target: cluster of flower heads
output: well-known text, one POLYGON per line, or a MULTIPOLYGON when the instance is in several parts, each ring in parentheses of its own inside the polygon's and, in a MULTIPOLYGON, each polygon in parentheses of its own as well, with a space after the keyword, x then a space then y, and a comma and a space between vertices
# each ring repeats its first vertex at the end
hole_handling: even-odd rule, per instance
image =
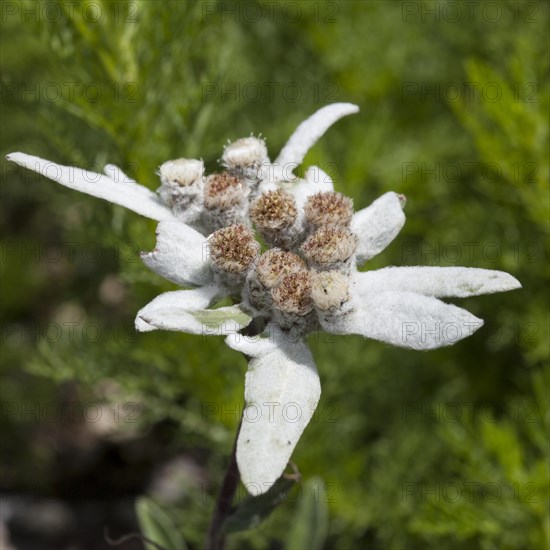
MULTIPOLYGON (((226 145, 221 160, 223 171, 206 175, 203 161, 183 158, 166 162, 159 167, 161 186, 157 193, 179 220, 208 236, 207 245, 209 262, 215 284, 241 301, 241 307, 264 321, 264 326, 273 323, 288 333, 290 338, 298 338, 329 325, 352 308, 349 304, 351 277, 355 269, 358 238, 350 227, 354 212, 352 199, 332 190, 332 183, 329 177, 317 168, 309 175, 308 190, 300 192, 300 181, 291 173, 295 165, 277 166, 270 163, 264 139, 251 136, 226 145), (254 231, 265 244, 264 253, 254 231)), ((400 195, 391 198, 402 207, 406 200, 400 195)))
POLYGON ((210 258, 220 284, 242 291, 243 304, 256 315, 263 317, 267 323, 274 322, 282 329, 291 332, 293 337, 300 337, 321 327, 320 320, 327 324, 336 316, 344 314, 350 297, 349 286, 358 238, 349 228, 353 212, 353 204, 351 199, 333 191, 318 192, 308 197, 303 209, 299 208, 292 194, 283 188, 264 192, 250 204, 249 219, 268 247, 263 253, 248 223, 241 223, 218 229, 208 239, 210 258))
POLYGON ((161 329, 200 334, 225 334, 227 344, 250 358, 245 383, 245 408, 237 445, 237 461, 243 482, 252 493, 265 493, 283 472, 302 433, 312 417, 322 392, 314 360, 304 340, 309 332, 320 329, 337 334, 355 334, 405 348, 427 350, 453 344, 479 329, 484 322, 465 310, 439 299, 447 297, 465 297, 516 289, 522 285, 512 276, 500 271, 458 267, 394 267, 363 271, 357 269, 389 245, 403 227, 405 197, 390 191, 355 213, 351 199, 335 191, 330 177, 317 167, 310 167, 300 179, 292 173, 318 138, 336 121, 359 110, 355 105, 341 103, 325 106, 299 125, 273 163, 269 159, 264 140, 253 136, 226 145, 221 160, 222 172, 206 176, 202 160, 182 159, 165 162, 159 169, 161 184, 157 194, 127 177, 117 166, 105 166, 105 175, 61 165, 19 152, 6 157, 63 185, 126 207, 158 222, 156 249, 141 256, 144 263, 161 276, 188 289, 163 293, 137 312, 136 327, 140 332, 161 329), (215 307, 220 298, 233 297, 234 306, 215 307), (262 405, 275 403, 278 407, 262 415, 262 405), (293 415, 284 414, 292 405, 293 415))

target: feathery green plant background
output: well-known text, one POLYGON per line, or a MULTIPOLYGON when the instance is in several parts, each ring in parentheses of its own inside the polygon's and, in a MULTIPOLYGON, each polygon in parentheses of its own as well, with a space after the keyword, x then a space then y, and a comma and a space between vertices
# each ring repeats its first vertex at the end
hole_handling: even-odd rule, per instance
MULTIPOLYGON (((297 541, 315 541, 319 548, 426 549, 541 549, 548 546, 549 388, 548 351, 548 41, 549 5, 541 1, 501 1, 469 8, 463 2, 274 2, 114 1, 5 2, 2 7, 2 156, 16 149, 60 162, 99 169, 107 162, 118 164, 152 190, 159 184, 154 170, 168 158, 201 157, 214 170, 224 142, 254 133, 265 135, 273 159, 297 124, 325 103, 347 100, 361 105, 360 114, 338 122, 308 154, 304 166, 319 164, 334 177, 337 188, 353 197, 357 210, 390 189, 407 195, 407 223, 394 243, 366 268, 390 265, 464 265, 509 271, 523 283, 522 291, 456 301, 487 322, 475 335, 450 348, 424 353, 401 350, 357 337, 338 338, 315 335, 310 341, 324 387, 318 415, 304 433, 293 458, 309 485, 282 505, 257 529, 230 536, 229 548, 296 548, 297 541)), ((208 339, 167 332, 134 334, 134 313, 160 292, 174 288, 141 265, 137 252, 154 247, 154 223, 117 207, 71 191, 2 161, 2 354, 3 446, 0 489, 68 501, 99 500, 107 510, 117 498, 149 493, 178 526, 190 547, 200 548, 232 441, 243 392, 245 361, 215 337, 208 339), (104 402, 103 419, 112 419, 107 440, 98 423, 48 419, 47 404, 104 402), (99 442, 118 442, 116 458, 108 455, 102 472, 81 465, 99 442)))

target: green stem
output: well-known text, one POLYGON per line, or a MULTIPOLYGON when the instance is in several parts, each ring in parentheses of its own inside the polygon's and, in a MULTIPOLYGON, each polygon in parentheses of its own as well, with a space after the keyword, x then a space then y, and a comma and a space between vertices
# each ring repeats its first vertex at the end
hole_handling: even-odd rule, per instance
POLYGON ((233 511, 233 500, 240 480, 240 476, 237 465, 236 454, 237 441, 241 426, 240 421, 236 434, 232 452, 229 463, 222 482, 209 528, 206 541, 205 550, 223 550, 225 547, 225 536, 223 532, 223 525, 226 519, 233 511))

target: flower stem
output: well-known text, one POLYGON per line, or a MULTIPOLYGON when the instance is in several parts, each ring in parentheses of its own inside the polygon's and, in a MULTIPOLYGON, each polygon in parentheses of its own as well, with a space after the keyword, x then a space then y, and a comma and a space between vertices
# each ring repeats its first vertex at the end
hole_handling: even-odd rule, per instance
POLYGON ((225 547, 225 536, 223 532, 223 525, 225 520, 232 512, 234 508, 232 504, 235 493, 239 484, 240 476, 237 465, 236 454, 237 441, 241 426, 241 421, 238 426, 232 451, 229 464, 225 473, 219 493, 216 502, 215 508, 211 520, 206 540, 205 550, 223 550, 225 547))

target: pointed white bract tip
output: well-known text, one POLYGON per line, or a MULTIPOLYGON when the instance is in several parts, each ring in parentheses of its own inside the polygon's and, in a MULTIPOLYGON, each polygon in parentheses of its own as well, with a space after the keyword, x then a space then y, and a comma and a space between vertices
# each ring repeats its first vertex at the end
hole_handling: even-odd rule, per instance
POLYGON ((519 289, 523 287, 519 280, 509 274, 505 272, 499 272, 500 274, 502 285, 502 291, 507 291, 519 289))
POLYGON ((358 105, 350 103, 345 102, 336 103, 330 104, 318 110, 313 116, 317 114, 321 115, 322 114, 330 118, 334 118, 334 122, 339 119, 345 116, 358 113, 360 109, 358 105))
POLYGON ((159 169, 159 172, 162 183, 166 185, 176 185, 184 187, 191 185, 195 182, 203 177, 204 171, 204 164, 202 160, 179 158, 181 159, 170 160, 162 164, 159 169))
POLYGON ((344 106, 349 110, 350 114, 359 112, 360 111, 360 107, 357 105, 352 103, 342 102, 344 103, 339 103, 336 105, 341 105, 343 108, 344 106))
POLYGON ((439 292, 440 295, 444 295, 464 297, 510 291, 521 288, 521 283, 514 277, 506 272, 495 270, 489 270, 477 268, 438 268, 442 271, 436 271, 437 267, 428 272, 429 268, 425 268, 421 271, 427 275, 422 278, 434 289, 443 289, 445 285, 449 290, 446 292, 439 292), (445 274, 443 281, 438 273, 445 274))
POLYGON ((251 460, 245 455, 244 459, 241 455, 245 454, 244 450, 251 440, 246 440, 238 444, 239 451, 237 455, 237 464, 242 484, 251 496, 258 496, 267 492, 277 479, 272 472, 275 469, 271 467, 266 468, 263 464, 255 464, 256 461, 261 461, 260 456, 251 460))
POLYGON ((149 332, 157 330, 157 327, 154 326, 148 323, 143 317, 138 314, 138 315, 135 320, 135 327, 136 331, 141 332, 149 332))
POLYGON ((484 326, 484 320, 461 308, 441 302, 440 311, 443 315, 436 321, 429 320, 411 323, 407 321, 401 328, 402 343, 394 343, 394 345, 420 350, 436 349, 453 345, 463 339, 471 336, 484 326), (407 341, 411 336, 409 332, 412 328, 413 333, 411 341, 407 341))
POLYGON ((13 152, 6 155, 6 160, 17 163, 18 164, 24 166, 26 166, 26 161, 33 157, 24 153, 20 152, 13 152))
POLYGON ((344 116, 348 114, 354 114, 360 112, 360 107, 356 104, 348 102, 335 102, 320 108, 316 113, 323 112, 336 112, 344 116))

